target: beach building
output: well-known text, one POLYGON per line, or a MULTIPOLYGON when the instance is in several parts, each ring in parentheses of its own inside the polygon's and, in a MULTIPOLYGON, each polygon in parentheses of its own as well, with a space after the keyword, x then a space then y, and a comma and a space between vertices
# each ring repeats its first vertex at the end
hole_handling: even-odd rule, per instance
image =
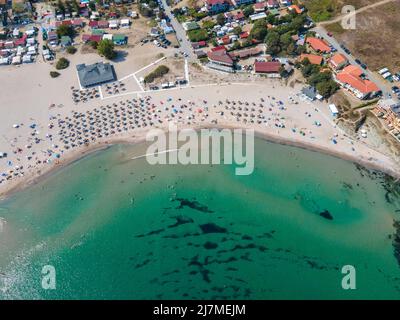
POLYGON ((339 112, 335 104, 329 104, 328 106, 330 111, 332 115, 332 116, 336 117, 337 116, 339 112))
POLYGON ((308 100, 311 101, 315 101, 313 100, 317 99, 318 93, 315 87, 309 86, 308 87, 304 87, 301 91, 303 97, 308 100))
POLYGON ((227 50, 218 50, 216 51, 209 51, 207 54, 209 60, 213 63, 222 65, 230 67, 233 67, 234 63, 233 59, 231 57, 226 51, 227 50))
POLYGON ((353 93, 357 98, 362 99, 369 99, 378 95, 382 92, 377 85, 373 82, 365 78, 361 69, 358 66, 350 65, 344 68, 341 72, 337 73, 335 78, 338 83, 344 88, 353 93))
POLYGON ((280 77, 279 71, 280 72, 281 63, 277 61, 255 61, 254 65, 254 69, 255 73, 266 74, 271 77, 280 77))
POLYGON ((99 62, 91 65, 80 64, 76 66, 77 71, 80 84, 81 87, 89 87, 109 82, 116 80, 116 75, 114 69, 112 65, 108 63, 99 62))

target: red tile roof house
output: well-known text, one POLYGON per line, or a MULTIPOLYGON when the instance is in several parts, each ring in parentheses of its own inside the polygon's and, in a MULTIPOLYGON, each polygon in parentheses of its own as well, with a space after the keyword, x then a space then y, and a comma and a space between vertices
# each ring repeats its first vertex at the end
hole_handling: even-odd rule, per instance
POLYGON ((331 67, 335 70, 337 70, 341 69, 347 65, 349 64, 349 62, 348 60, 343 54, 337 53, 330 58, 329 63, 331 67))
POLYGON ((25 33, 24 36, 18 39, 14 40, 14 46, 16 47, 21 46, 25 46, 26 44, 27 35, 25 33))
POLYGON ((209 14, 213 15, 219 13, 225 12, 228 11, 232 4, 229 0, 206 0, 206 8, 209 13, 209 14))
POLYGON ((300 14, 304 12, 304 8, 301 8, 297 5, 291 5, 289 8, 289 10, 294 12, 298 14, 300 14))
POLYGON ((72 21, 70 20, 64 20, 60 23, 63 25, 70 26, 72 25, 72 21))
POLYGON ((55 41, 59 40, 58 39, 58 36, 56 32, 55 31, 51 31, 49 32, 48 33, 48 42, 55 41))
POLYGON ((263 12, 265 11, 267 7, 267 3, 265 2, 258 2, 253 5, 254 10, 256 13, 263 12))
POLYGON ((323 57, 318 55, 310 54, 301 54, 299 58, 299 61, 302 61, 307 58, 311 64, 320 65, 321 65, 323 61, 323 57))
POLYGON ((89 21, 89 27, 93 29, 98 28, 98 21, 94 20, 90 20, 92 21, 89 21))
POLYGON ((91 42, 95 42, 99 43, 102 39, 102 35, 93 35, 83 34, 82 36, 82 40, 84 43, 91 42))
POLYGON ((245 39, 249 37, 249 32, 245 31, 247 32, 243 32, 239 35, 240 39, 245 39))
POLYGON ((191 44, 194 50, 195 49, 201 48, 207 46, 207 42, 203 40, 204 41, 195 42, 191 43, 191 44))
POLYGON ((279 6, 279 5, 278 1, 274 0, 267 0, 267 6, 269 9, 278 8, 279 6))
POLYGON ((271 61, 273 62, 265 61, 255 61, 254 66, 255 73, 260 73, 264 74, 273 75, 274 77, 278 77, 280 76, 279 73, 281 65, 281 63, 277 61, 271 61))
POLYGON ((103 29, 105 29, 109 27, 109 22, 105 20, 102 20, 98 21, 98 28, 103 29))
POLYGON ((244 13, 241 11, 238 12, 238 13, 234 15, 234 20, 236 21, 240 21, 245 19, 244 13))
POLYGON ((218 50, 216 51, 210 51, 207 53, 208 59, 212 62, 216 64, 219 64, 224 66, 233 67, 234 63, 233 59, 230 56, 225 50, 218 50))
POLYGON ((357 98, 362 99, 369 99, 374 97, 380 93, 380 89, 376 84, 369 80, 361 78, 363 71, 358 67, 353 65, 349 65, 336 75, 336 80, 339 84, 353 93, 357 98))
POLYGON ((75 27, 83 27, 84 25, 84 23, 82 19, 73 19, 72 21, 72 25, 75 27))
POLYGON ((325 41, 321 39, 312 37, 308 37, 306 40, 306 41, 311 47, 314 51, 319 52, 326 53, 330 53, 331 51, 331 49, 325 41))

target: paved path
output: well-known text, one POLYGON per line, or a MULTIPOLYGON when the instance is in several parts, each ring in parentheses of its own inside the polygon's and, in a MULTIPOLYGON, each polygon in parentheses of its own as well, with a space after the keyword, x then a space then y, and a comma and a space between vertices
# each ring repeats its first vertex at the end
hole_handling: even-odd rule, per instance
POLYGON ((166 14, 169 17, 171 25, 172 25, 176 33, 176 36, 180 45, 182 51, 186 53, 188 56, 189 61, 193 61, 192 62, 196 61, 196 57, 193 52, 191 44, 186 35, 186 33, 182 26, 177 20, 173 14, 172 13, 170 5, 169 7, 166 0, 161 0, 162 3, 166 14))

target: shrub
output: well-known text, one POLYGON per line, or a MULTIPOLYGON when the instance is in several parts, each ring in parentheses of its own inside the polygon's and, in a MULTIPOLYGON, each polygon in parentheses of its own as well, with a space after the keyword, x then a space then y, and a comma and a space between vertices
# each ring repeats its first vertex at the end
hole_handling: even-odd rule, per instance
POLYGON ((89 44, 93 49, 97 49, 98 43, 95 41, 90 41, 89 44))
POLYGON ((76 53, 77 49, 73 46, 68 46, 66 49, 66 50, 68 54, 72 54, 76 53))
POLYGON ((55 78, 59 76, 61 74, 55 71, 50 71, 50 76, 53 78, 55 78))
POLYGON ((56 64, 56 69, 59 70, 66 69, 69 65, 69 60, 66 60, 68 59, 61 57, 63 58, 60 58, 56 64))
POLYGON ((157 78, 161 77, 169 72, 169 68, 167 66, 163 65, 162 65, 160 66, 159 66, 153 71, 146 76, 145 77, 144 79, 145 83, 150 83, 154 81, 157 78))
POLYGON ((116 54, 116 53, 114 50, 114 44, 111 40, 105 39, 106 40, 101 40, 98 45, 97 48, 99 54, 110 60, 111 59, 115 58, 116 54))

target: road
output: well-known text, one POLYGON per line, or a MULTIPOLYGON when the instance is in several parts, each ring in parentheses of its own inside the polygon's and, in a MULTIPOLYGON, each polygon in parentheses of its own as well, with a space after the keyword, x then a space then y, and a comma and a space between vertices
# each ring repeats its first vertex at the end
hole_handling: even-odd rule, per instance
MULTIPOLYGON (((328 36, 327 32, 323 26, 319 25, 312 29, 314 31, 324 38, 327 42, 337 49, 339 53, 343 54, 349 61, 352 65, 358 65, 355 60, 356 58, 351 54, 347 54, 340 46, 339 42, 333 37, 328 36)), ((368 69, 362 69, 364 73, 371 81, 375 82, 378 87, 382 90, 383 97, 388 97, 391 91, 390 84, 385 80, 368 69)))
POLYGON ((166 14, 169 18, 170 22, 176 33, 176 36, 180 45, 182 51, 186 53, 188 56, 188 60, 193 62, 196 60, 196 56, 195 56, 190 42, 187 38, 186 33, 182 26, 177 20, 173 14, 172 15, 171 7, 168 5, 166 0, 161 0, 162 3, 166 14))

